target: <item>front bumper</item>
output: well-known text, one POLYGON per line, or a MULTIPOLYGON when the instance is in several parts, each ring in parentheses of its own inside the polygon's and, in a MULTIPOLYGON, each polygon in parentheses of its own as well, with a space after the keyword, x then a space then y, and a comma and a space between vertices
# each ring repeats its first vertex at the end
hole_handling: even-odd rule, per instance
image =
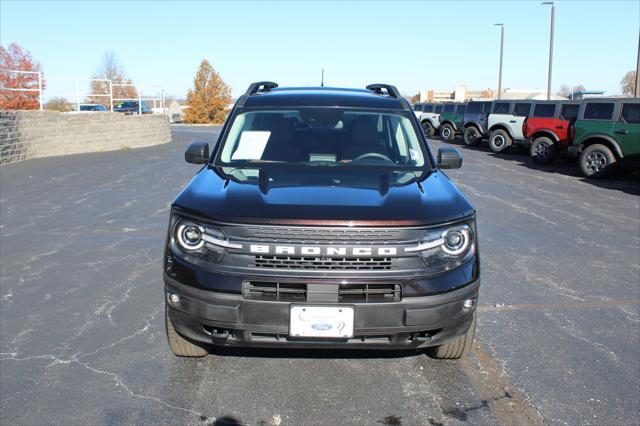
MULTIPOLYGON (((168 303, 170 320, 178 333, 194 342, 224 346, 267 347, 308 347, 390 349, 406 349, 436 346, 465 333, 472 322, 476 304, 470 309, 463 308, 463 302, 468 299, 476 301, 480 283, 479 279, 462 288, 445 293, 426 296, 405 297, 397 302, 371 303, 349 303, 355 310, 354 337, 347 339, 302 339, 289 336, 289 319, 291 302, 247 300, 241 295, 204 290, 185 285, 165 274, 165 292, 179 295, 179 303, 168 303)), ((325 304, 335 306, 336 302, 325 304)))

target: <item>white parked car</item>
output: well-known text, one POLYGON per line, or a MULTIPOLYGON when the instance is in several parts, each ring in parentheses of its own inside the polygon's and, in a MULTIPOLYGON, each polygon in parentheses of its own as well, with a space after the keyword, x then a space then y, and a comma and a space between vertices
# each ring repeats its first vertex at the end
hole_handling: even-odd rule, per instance
POLYGON ((424 132, 427 137, 432 137, 435 135, 436 131, 440 125, 439 118, 441 112, 444 104, 424 104, 422 111, 419 118, 424 132))

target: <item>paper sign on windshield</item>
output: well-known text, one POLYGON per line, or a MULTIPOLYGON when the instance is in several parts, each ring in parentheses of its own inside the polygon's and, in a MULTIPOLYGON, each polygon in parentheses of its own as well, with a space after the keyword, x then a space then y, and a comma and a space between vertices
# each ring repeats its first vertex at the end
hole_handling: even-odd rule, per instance
POLYGON ((240 137, 240 140, 237 148, 233 154, 231 160, 259 160, 262 156, 271 133, 270 131, 243 131, 240 137))

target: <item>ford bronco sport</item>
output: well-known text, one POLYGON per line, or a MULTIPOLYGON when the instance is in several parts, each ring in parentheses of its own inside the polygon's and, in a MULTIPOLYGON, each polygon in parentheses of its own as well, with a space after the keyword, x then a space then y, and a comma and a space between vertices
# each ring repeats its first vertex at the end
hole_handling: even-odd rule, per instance
POLYGON ((467 146, 477 146, 487 137, 488 131, 488 117, 492 102, 490 101, 470 101, 467 105, 463 118, 464 136, 464 141, 467 146))
POLYGON ((426 104, 423 108, 423 110, 420 116, 420 121, 422 128, 424 132, 427 137, 432 137, 435 135, 438 128, 440 124, 439 121, 439 117, 442 111, 444 104, 426 104))
POLYGON ((253 83, 233 107, 210 156, 207 142, 192 141, 185 154, 186 161, 203 166, 172 204, 164 258, 166 332, 170 349, 178 356, 204 356, 215 346, 336 348, 425 349, 433 358, 460 358, 469 350, 475 332, 477 299, 480 279, 475 210, 441 169, 460 168, 463 158, 454 147, 441 148, 434 159, 412 109, 393 85, 373 84, 364 89, 310 88, 279 88, 274 82, 253 83))
POLYGON ((617 162, 637 169, 640 164, 640 99, 622 98, 599 98, 584 100, 581 104, 573 131, 573 144, 569 149, 569 154, 579 155, 579 164, 584 175, 588 177, 605 176, 617 162))
POLYGON ((461 134, 463 127, 463 119, 466 108, 466 103, 457 103, 455 104, 448 104, 444 106, 439 118, 440 123, 439 132, 442 139, 449 142, 454 140, 457 134, 461 134))
POLYGON ((493 103, 488 119, 489 139, 489 147, 493 152, 498 153, 505 151, 513 144, 525 144, 524 129, 524 124, 532 109, 533 101, 504 101, 500 100, 493 103))
POLYGON ((580 102, 574 101, 535 101, 532 114, 525 122, 525 137, 530 144, 530 154, 534 161, 539 164, 549 164, 553 163, 559 154, 565 154, 570 143, 570 129, 574 122, 578 113, 580 102))

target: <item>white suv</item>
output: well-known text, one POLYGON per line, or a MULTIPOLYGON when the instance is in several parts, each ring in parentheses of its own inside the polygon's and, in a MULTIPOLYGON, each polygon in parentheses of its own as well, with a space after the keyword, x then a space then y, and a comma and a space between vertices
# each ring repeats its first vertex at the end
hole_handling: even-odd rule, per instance
POLYGON ((490 133, 489 140, 489 145, 492 151, 498 153, 507 149, 513 144, 525 144, 524 127, 525 120, 530 116, 534 102, 529 100, 507 101, 502 101, 498 100, 493 102, 492 108, 488 117, 488 128, 490 133))
POLYGON ((440 125, 439 118, 441 112, 444 104, 424 104, 422 111, 419 118, 422 127, 424 132, 427 137, 432 137, 435 135, 436 131, 440 125))

